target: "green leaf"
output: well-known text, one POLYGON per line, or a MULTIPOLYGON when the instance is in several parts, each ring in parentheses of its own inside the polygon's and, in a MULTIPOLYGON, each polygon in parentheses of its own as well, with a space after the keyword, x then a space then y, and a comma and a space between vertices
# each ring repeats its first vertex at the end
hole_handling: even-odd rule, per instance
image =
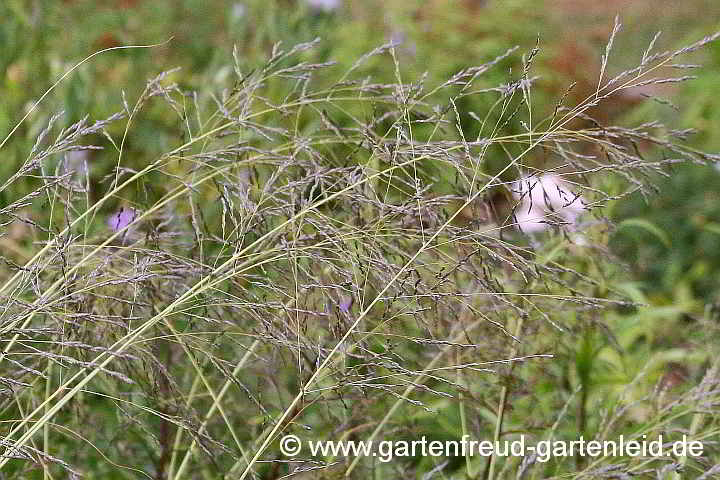
POLYGON ((667 248, 671 248, 671 241, 669 236, 662 230, 650 221, 640 218, 632 218, 621 221, 618 225, 618 230, 627 227, 637 227, 643 229, 657 237, 667 248))
POLYGON ((704 229, 709 232, 713 233, 720 234, 720 224, 712 222, 713 223, 708 223, 703 226, 704 229))

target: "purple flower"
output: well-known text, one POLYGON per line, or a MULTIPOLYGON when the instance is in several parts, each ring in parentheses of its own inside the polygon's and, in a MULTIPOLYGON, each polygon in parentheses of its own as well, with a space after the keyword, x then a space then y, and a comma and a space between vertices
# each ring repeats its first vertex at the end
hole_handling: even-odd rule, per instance
POLYGON ((415 57, 417 52, 417 47, 416 43, 411 41, 407 42, 408 36, 404 31, 392 28, 389 38, 390 42, 399 48, 399 50, 405 53, 410 55, 411 57, 415 57))
POLYGON ((110 229, 114 231, 119 231, 125 228, 136 218, 136 213, 134 209, 121 207, 117 213, 113 214, 109 217, 107 222, 110 229))
POLYGON ((342 300, 339 305, 340 310, 345 313, 348 313, 352 304, 352 298, 346 300, 342 300))

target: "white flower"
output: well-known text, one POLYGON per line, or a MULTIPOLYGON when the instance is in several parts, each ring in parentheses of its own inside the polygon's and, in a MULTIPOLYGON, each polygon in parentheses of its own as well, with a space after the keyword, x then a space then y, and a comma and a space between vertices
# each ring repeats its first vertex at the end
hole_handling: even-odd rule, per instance
POLYGON ((236 21, 243 18, 247 12, 247 8, 245 4, 241 2, 237 2, 232 5, 231 10, 231 18, 236 21))
POLYGON ((516 211, 513 220, 517 228, 523 232, 528 234, 537 233, 546 230, 549 225, 543 221, 545 221, 545 213, 541 210, 537 208, 530 208, 528 209, 526 205, 521 204, 516 211))
POLYGON ((308 5, 312 8, 322 10, 328 12, 340 8, 342 4, 342 0, 306 0, 308 5))
POLYGON ((573 193, 569 186, 560 177, 550 174, 546 174, 538 177, 525 177, 511 184, 511 191, 518 204, 515 210, 514 218, 518 228, 525 233, 536 233, 548 229, 552 223, 565 222, 569 223, 568 229, 573 230, 578 218, 585 210, 584 200, 579 194, 573 193))

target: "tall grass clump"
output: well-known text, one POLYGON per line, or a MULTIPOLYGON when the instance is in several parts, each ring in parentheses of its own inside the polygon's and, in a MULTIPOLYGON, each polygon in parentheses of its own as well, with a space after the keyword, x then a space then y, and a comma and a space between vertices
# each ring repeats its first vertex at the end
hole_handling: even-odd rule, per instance
POLYGON ((110 118, 63 124, 62 114, 48 114, 47 125, 12 176, 1 181, 3 246, 0 291, 2 478, 282 478, 631 478, 712 477, 719 459, 712 437, 717 435, 718 364, 709 347, 717 338, 717 321, 711 316, 695 320, 707 330, 707 342, 698 345, 693 378, 677 391, 651 376, 652 364, 635 371, 626 362, 605 315, 639 307, 616 285, 624 270, 604 245, 615 227, 603 215, 603 207, 631 192, 653 193, 653 179, 677 163, 712 163, 719 158, 684 144, 688 132, 650 120, 635 126, 602 125, 593 119, 593 109, 624 91, 690 79, 679 60, 718 38, 715 34, 679 50, 655 53, 654 39, 634 69, 612 74, 609 59, 619 27, 617 23, 603 57, 596 91, 578 105, 565 105, 565 96, 548 112, 533 108, 534 64, 540 44, 521 56, 515 48, 485 64, 462 70, 438 86, 405 77, 393 43, 376 48, 343 73, 308 59, 316 41, 287 48, 277 44, 262 68, 246 69, 236 53, 233 80, 221 91, 188 91, 173 82, 173 71, 156 76, 136 100, 128 99, 110 118), (458 440, 465 434, 476 440, 597 438, 658 436, 676 441, 684 434, 707 443, 703 458, 558 458, 542 463, 536 457, 398 458, 386 463, 370 457, 282 457, 277 440, 288 432, 306 440, 458 440), (176 120, 177 142, 157 158, 127 158, 133 140, 143 115, 163 108, 176 120), (362 71, 370 58, 392 64, 397 81, 377 84, 362 71), (492 108, 484 112, 461 111, 459 101, 473 96, 492 98, 492 108), (510 72, 504 85, 484 85, 483 74, 494 67, 510 72), (461 125, 470 122, 480 134, 469 138, 461 125), (102 163, 114 165, 109 174, 93 176, 102 163))

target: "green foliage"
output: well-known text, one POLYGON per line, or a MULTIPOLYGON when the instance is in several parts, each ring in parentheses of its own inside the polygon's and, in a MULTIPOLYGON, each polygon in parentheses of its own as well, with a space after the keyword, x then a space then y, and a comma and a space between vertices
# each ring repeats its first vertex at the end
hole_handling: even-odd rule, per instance
POLYGON ((658 179, 654 183, 660 194, 645 198, 638 193, 618 204, 614 209, 614 217, 619 223, 610 245, 631 267, 636 277, 644 282, 645 288, 656 296, 671 294, 679 284, 686 284, 692 287, 694 293, 709 302, 719 301, 718 293, 720 286, 720 248, 716 226, 720 221, 720 199, 716 187, 720 179, 720 174, 714 167, 683 166, 672 169, 668 178, 658 179))

